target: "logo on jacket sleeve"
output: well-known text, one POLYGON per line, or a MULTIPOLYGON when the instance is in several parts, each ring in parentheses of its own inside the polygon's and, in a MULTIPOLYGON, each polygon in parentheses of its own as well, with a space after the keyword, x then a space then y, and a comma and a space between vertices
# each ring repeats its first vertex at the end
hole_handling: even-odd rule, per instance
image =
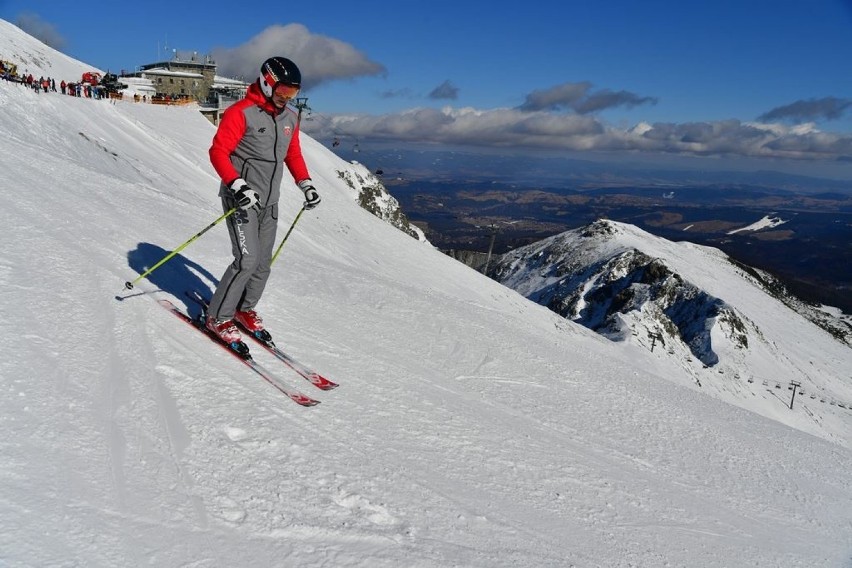
POLYGON ((285 126, 284 129, 284 134, 288 136, 290 136, 292 132, 292 128, 289 126, 285 126))

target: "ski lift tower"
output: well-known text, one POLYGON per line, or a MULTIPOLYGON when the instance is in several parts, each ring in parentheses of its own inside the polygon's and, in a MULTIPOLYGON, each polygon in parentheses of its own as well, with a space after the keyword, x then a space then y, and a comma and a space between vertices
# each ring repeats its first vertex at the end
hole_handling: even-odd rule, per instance
MULTIPOLYGON (((492 255, 493 247, 495 243, 496 236, 499 230, 496 223, 491 223, 489 227, 491 232, 490 242, 486 260, 483 270, 483 274, 487 275, 487 271, 491 260, 492 255)), ((516 220, 508 222, 504 221, 499 221, 506 225, 513 225, 519 221, 516 220)))
POLYGON ((307 105, 308 97, 297 97, 292 104, 298 111, 298 120, 300 123, 302 116, 303 110, 307 110, 307 115, 310 116, 311 112, 311 108, 307 105))
POLYGON ((497 226, 493 222, 490 226, 491 235, 489 247, 485 264, 483 270, 483 274, 487 275, 487 271, 491 260, 493 248, 498 230, 497 226))
POLYGON ((792 380, 790 383, 789 390, 792 390, 792 394, 790 403, 789 407, 792 411, 793 407, 793 403, 796 395, 796 391, 802 384, 798 381, 792 380))

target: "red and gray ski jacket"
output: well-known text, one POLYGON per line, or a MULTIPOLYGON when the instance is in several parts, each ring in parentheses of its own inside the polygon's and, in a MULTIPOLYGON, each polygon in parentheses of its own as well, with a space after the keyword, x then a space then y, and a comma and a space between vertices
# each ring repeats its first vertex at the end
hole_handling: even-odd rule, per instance
POLYGON ((235 103, 225 110, 209 151, 210 160, 221 181, 219 195, 223 197, 231 195, 230 185, 238 178, 244 179, 251 188, 258 192, 260 204, 264 207, 278 203, 284 163, 297 183, 309 178, 309 173, 302 154, 299 139, 299 127, 296 113, 289 108, 277 109, 263 94, 256 82, 249 88, 245 98, 235 103))

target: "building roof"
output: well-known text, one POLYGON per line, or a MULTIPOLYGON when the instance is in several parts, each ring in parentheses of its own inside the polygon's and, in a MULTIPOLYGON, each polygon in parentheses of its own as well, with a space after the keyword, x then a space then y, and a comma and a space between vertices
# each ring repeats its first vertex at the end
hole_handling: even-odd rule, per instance
POLYGON ((244 81, 237 79, 229 78, 216 75, 214 78, 213 87, 227 88, 246 88, 251 84, 244 81))
POLYGON ((199 73, 195 73, 184 71, 175 71, 165 68, 157 67, 152 68, 145 68, 140 71, 144 74, 147 73, 159 75, 165 75, 178 77, 193 78, 203 78, 203 75, 199 73))

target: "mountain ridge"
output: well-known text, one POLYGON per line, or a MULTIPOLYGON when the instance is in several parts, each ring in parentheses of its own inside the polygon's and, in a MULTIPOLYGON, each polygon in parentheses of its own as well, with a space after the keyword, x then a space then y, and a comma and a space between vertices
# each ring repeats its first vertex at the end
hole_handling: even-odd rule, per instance
POLYGON ((765 413, 754 400, 767 397, 763 388, 768 380, 785 387, 795 381, 810 396, 846 406, 852 401, 846 364, 852 356, 852 327, 848 318, 838 317, 800 302, 767 274, 734 261, 717 249, 685 242, 675 243, 650 234, 635 226, 610 220, 600 220, 585 227, 560 234, 495 258, 488 274, 537 303, 616 342, 636 344, 660 355, 690 380, 728 401, 765 413), (791 335, 779 332, 778 325, 814 336, 824 360, 815 362, 812 355, 801 350, 791 335))

